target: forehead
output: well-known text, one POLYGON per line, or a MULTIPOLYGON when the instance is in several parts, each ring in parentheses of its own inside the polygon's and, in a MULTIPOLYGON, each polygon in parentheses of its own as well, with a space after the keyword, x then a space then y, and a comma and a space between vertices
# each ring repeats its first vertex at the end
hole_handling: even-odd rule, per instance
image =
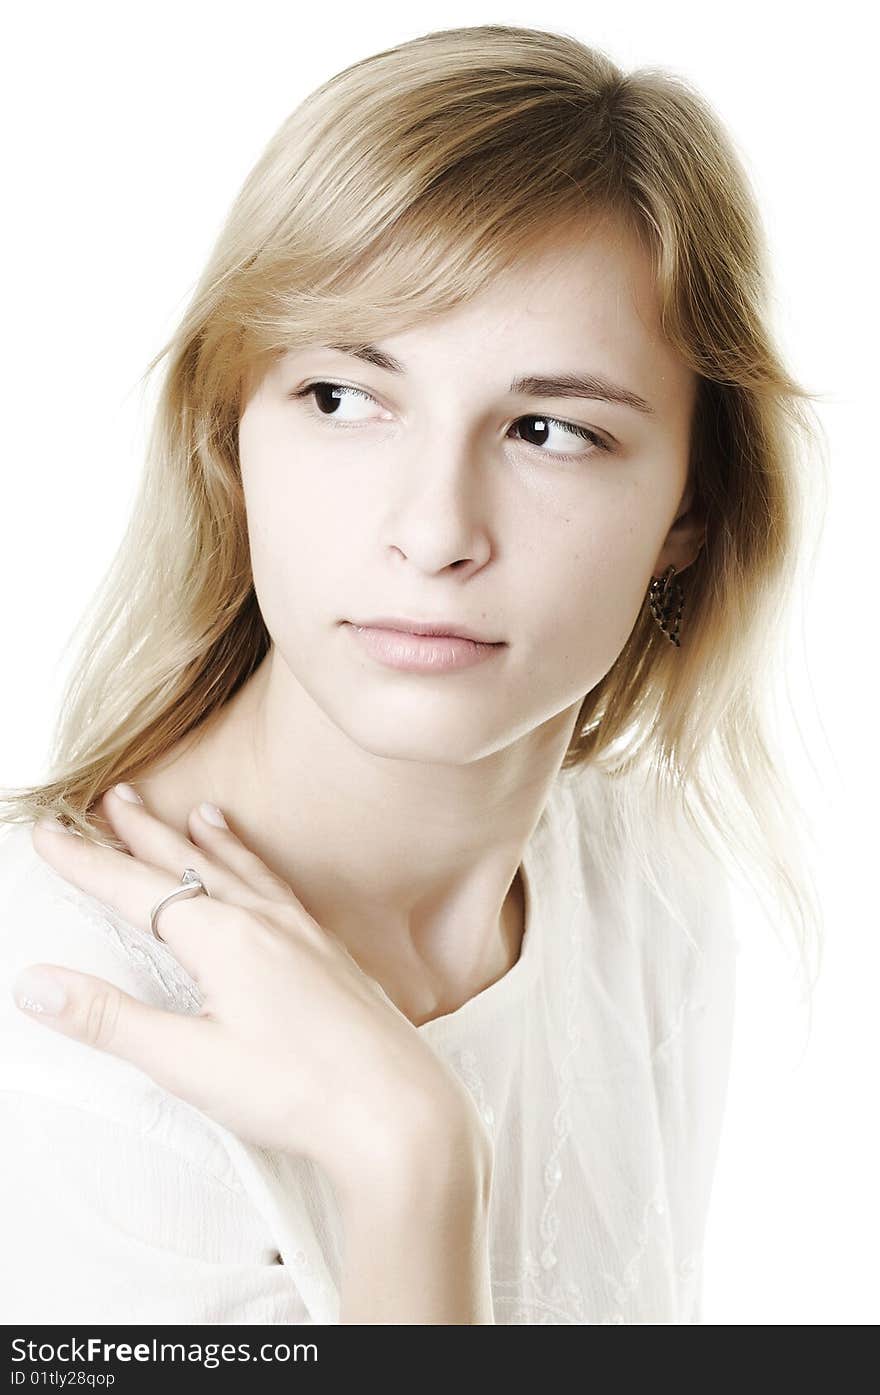
POLYGON ((610 219, 599 226, 551 233, 513 264, 498 273, 487 290, 446 314, 382 340, 389 350, 415 365, 455 364, 503 379, 531 370, 603 371, 652 401, 659 387, 688 396, 693 389, 693 375, 660 332, 658 304, 650 256, 633 231, 610 219))
MULTIPOLYGON (((430 387, 435 392, 447 379, 459 396, 506 393, 508 383, 526 376, 597 375, 618 383, 654 405, 654 422, 674 427, 689 420, 696 395, 696 377, 662 335, 650 256, 634 231, 618 219, 607 216, 588 225, 584 219, 537 236, 529 250, 495 274, 488 287, 455 308, 378 338, 380 351, 403 364, 410 388, 430 387)), ((279 372, 302 355, 325 357, 319 342, 283 353, 275 365, 279 372)), ((328 365, 338 361, 335 354, 327 354, 328 365)))
POLYGON ((617 220, 605 219, 593 226, 577 224, 555 231, 549 231, 513 264, 498 272, 492 285, 480 298, 486 308, 517 292, 530 313, 539 314, 548 306, 558 318, 580 318, 585 309, 593 307, 598 314, 613 306, 617 312, 639 316, 648 326, 656 327, 657 303, 649 254, 633 231, 617 220))

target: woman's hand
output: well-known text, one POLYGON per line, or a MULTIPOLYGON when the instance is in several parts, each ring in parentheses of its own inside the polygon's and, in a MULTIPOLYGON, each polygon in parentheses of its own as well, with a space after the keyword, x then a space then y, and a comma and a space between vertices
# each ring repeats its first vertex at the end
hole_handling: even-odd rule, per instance
POLYGON ((150 911, 159 899, 179 887, 184 868, 195 868, 210 893, 172 901, 160 911, 156 926, 173 955, 195 981, 203 997, 202 1011, 191 1016, 150 1007, 105 980, 55 965, 42 965, 65 990, 67 1003, 56 1014, 16 1001, 46 1026, 133 1063, 164 1087, 247 1140, 309 1157, 322 1166, 343 1192, 381 1174, 388 1165, 445 1137, 474 1140, 479 1150, 488 1141, 469 1093, 341 943, 309 915, 289 885, 271 871, 230 829, 212 826, 195 808, 189 818, 192 842, 151 814, 142 803, 130 803, 110 790, 100 807, 127 853, 67 832, 33 828, 34 849, 64 878, 116 910, 127 921, 150 935, 150 911))

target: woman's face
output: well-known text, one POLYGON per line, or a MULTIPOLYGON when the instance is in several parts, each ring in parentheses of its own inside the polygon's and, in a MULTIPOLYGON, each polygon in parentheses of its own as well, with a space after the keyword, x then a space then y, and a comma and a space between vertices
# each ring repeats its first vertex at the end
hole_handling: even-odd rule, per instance
POLYGON ((402 366, 397 372, 330 347, 299 349, 278 360, 245 404, 239 440, 255 588, 277 655, 322 713, 359 745, 377 755, 429 762, 464 763, 486 756, 533 732, 582 700, 615 662, 639 614, 651 578, 671 562, 680 570, 697 554, 702 536, 697 519, 685 514, 689 431, 696 381, 659 335, 648 259, 635 240, 611 228, 556 242, 494 283, 491 292, 435 322, 386 338, 375 346, 402 366), (504 644, 475 666, 427 672, 402 671, 375 658, 349 623, 376 617, 454 622, 504 644), (570 396, 556 384, 510 385, 515 379, 603 378, 648 403, 650 411, 600 399, 598 386, 582 385, 570 396), (309 384, 343 385, 347 391, 298 396, 309 384))

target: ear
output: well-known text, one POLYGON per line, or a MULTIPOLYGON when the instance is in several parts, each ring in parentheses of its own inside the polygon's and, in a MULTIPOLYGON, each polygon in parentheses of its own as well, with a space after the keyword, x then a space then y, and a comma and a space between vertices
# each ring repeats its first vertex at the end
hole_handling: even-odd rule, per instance
POLYGON ((680 503, 675 519, 668 532, 662 547, 656 558, 652 575, 658 578, 669 565, 673 565, 677 573, 681 573, 696 560, 705 542, 706 524, 705 515, 695 501, 693 484, 689 483, 680 503))

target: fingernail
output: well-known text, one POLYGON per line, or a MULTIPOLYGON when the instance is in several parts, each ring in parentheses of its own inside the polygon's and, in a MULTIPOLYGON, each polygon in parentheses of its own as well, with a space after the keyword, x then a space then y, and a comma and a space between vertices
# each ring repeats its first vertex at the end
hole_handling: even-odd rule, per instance
POLYGON ((202 802, 199 807, 199 811, 204 819, 213 825, 218 827, 227 828, 228 825, 221 811, 215 804, 208 802, 202 802))
POLYGON ((129 783, 119 783, 113 787, 114 793, 124 800, 132 803, 143 804, 143 800, 134 788, 129 783))
POLYGON ((52 1017, 62 1011, 67 1001, 66 994, 60 982, 53 976, 37 969, 26 969, 18 977, 14 985, 14 992, 17 1004, 20 1008, 37 1015, 42 1014, 52 1017))
POLYGON ((72 833, 79 830, 74 830, 63 824, 57 816, 53 815, 43 815, 37 822, 37 826, 50 831, 64 833, 72 833))

